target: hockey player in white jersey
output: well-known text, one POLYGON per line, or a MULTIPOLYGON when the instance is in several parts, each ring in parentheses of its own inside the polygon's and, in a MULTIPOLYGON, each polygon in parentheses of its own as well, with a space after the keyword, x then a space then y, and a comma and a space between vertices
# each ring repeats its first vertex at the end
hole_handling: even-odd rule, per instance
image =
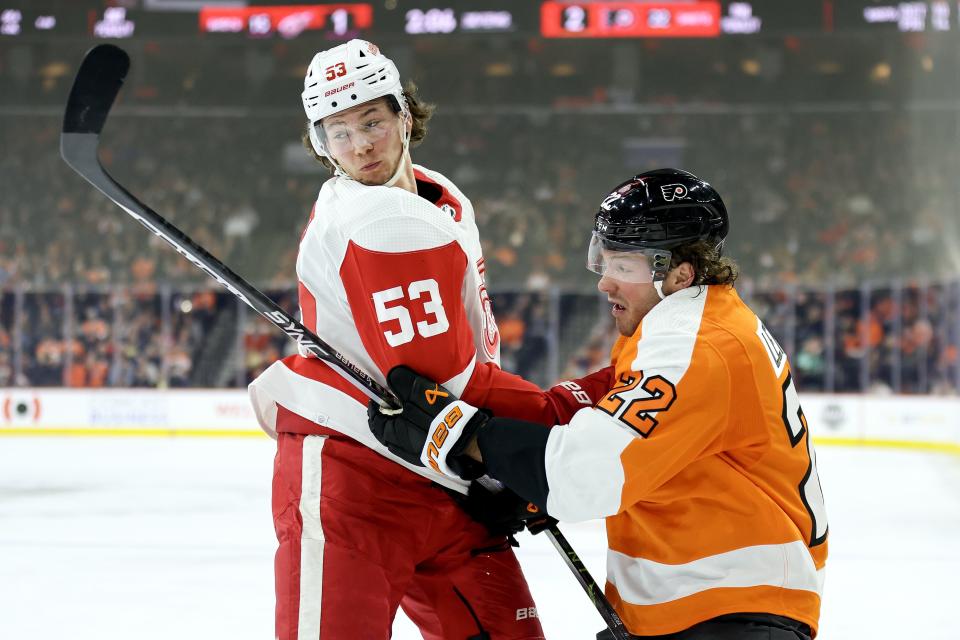
MULTIPOLYGON (((524 418, 549 425, 565 422, 578 409, 602 397, 613 377, 610 369, 545 392, 499 369, 499 335, 484 282, 484 265, 472 205, 445 176, 412 163, 409 148, 423 138, 432 109, 403 87, 394 64, 369 42, 354 40, 316 55, 308 68, 303 95, 310 149, 335 173, 320 192, 300 242, 297 271, 302 322, 383 384, 390 368, 403 363, 435 379, 467 401, 494 410, 512 405, 528 407, 524 418)), ((483 511, 478 501, 467 498, 469 483, 402 460, 379 443, 367 428, 366 396, 321 360, 294 355, 274 364, 249 386, 261 427, 278 440, 273 489, 273 511, 279 546, 276 556, 276 636, 278 640, 389 639, 397 606, 401 606, 427 640, 542 638, 535 605, 505 535, 492 525, 503 514, 483 511)))

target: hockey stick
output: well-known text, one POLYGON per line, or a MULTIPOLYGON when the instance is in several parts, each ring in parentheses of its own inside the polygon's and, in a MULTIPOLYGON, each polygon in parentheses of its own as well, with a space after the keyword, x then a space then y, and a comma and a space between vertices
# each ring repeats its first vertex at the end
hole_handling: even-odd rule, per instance
POLYGON ((152 232, 168 242, 179 253, 208 274, 241 300, 291 337, 303 350, 328 363, 372 399, 388 408, 399 408, 400 404, 394 394, 288 314, 272 300, 232 271, 176 227, 140 201, 114 180, 101 165, 98 155, 99 138, 109 112, 129 69, 129 58, 125 51, 113 45, 103 44, 90 49, 79 68, 67 103, 61 137, 61 156, 74 170, 152 232))
MULTIPOLYGON (((153 233, 165 240, 179 253, 216 280, 229 291, 296 341, 302 349, 329 363, 369 397, 386 408, 400 408, 400 403, 394 394, 284 311, 271 299, 236 274, 180 230, 131 194, 108 174, 100 162, 98 154, 100 134, 129 69, 129 58, 125 51, 113 45, 103 44, 92 48, 81 63, 68 99, 61 136, 61 155, 70 167, 153 233)), ((628 640, 629 636, 623 624, 592 577, 557 527, 547 529, 548 536, 580 583, 617 640, 628 640)))

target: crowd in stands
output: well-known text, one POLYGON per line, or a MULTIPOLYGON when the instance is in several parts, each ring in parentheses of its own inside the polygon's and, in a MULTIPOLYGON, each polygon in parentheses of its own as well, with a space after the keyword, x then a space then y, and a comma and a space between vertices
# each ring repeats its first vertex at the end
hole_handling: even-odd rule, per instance
MULTIPOLYGON (((414 153, 418 162, 444 170, 474 201, 493 286, 591 286, 592 280, 581 264, 592 215, 606 192, 631 173, 661 166, 683 166, 712 182, 723 196, 735 223, 727 248, 757 287, 780 283, 856 283, 864 278, 947 277, 956 272, 960 221, 949 213, 957 197, 958 144, 949 134, 952 114, 842 115, 606 116, 444 115, 441 107, 425 145, 414 153)), ((296 155, 300 123, 298 117, 245 119, 118 117, 104 136, 104 163, 122 184, 238 272, 259 285, 287 283, 292 278, 296 244, 324 174, 283 160, 288 145, 296 155)), ((6 153, 0 160, 5 187, 0 195, 0 287, 15 284, 197 282, 203 275, 135 224, 67 168, 57 154, 57 119, 23 117, 3 120, 6 153)))
MULTIPOLYGON (((948 211, 953 186, 934 162, 956 167, 955 147, 934 135, 942 122, 933 116, 920 123, 902 115, 867 119, 851 116, 602 116, 591 118, 453 114, 434 118, 430 139, 415 155, 424 165, 442 167, 474 199, 493 291, 523 288, 533 293, 493 297, 502 325, 504 366, 548 381, 542 368, 548 345, 544 292, 554 287, 590 290, 595 278, 582 267, 583 246, 596 204, 632 161, 636 171, 675 163, 710 179, 723 195, 736 224, 726 249, 743 267, 742 286, 757 290, 795 286, 852 286, 863 279, 942 278, 953 272, 956 237, 948 211), (628 127, 633 137, 629 145, 619 144, 628 127)), ((191 384, 192 362, 202 338, 199 303, 193 313, 181 313, 172 299, 162 302, 157 287, 203 283, 205 276, 74 175, 55 154, 58 123, 48 118, 17 117, 18 135, 6 135, 14 147, 0 161, 8 186, 0 196, 0 285, 5 293, 6 328, 0 335, 0 383, 14 372, 10 321, 17 287, 33 291, 22 298, 20 384, 90 386, 174 386, 191 384), (107 287, 110 293, 78 293, 85 288, 107 287), (77 287, 67 306, 63 286, 77 287), (63 340, 65 324, 71 324, 73 340, 63 340), (159 331, 165 312, 170 318, 165 333, 159 331)), ((284 145, 295 147, 299 123, 282 118, 224 119, 117 118, 104 145, 105 164, 130 190, 255 284, 278 289, 292 281, 297 239, 323 174, 283 160, 284 145), (186 146, 184 142, 203 138, 203 144, 186 146)), ((949 370, 956 353, 936 348, 937 333, 928 329, 933 301, 922 312, 902 310, 895 338, 861 329, 858 293, 836 297, 838 327, 832 345, 837 362, 828 385, 820 371, 824 342, 822 299, 798 308, 790 345, 812 386, 854 390, 871 378, 861 374, 861 336, 870 335, 872 368, 882 372, 889 385, 907 389, 919 379, 909 369, 918 358, 948 359, 924 364, 925 370, 949 370), (896 375, 883 356, 900 345, 904 355, 896 375), (905 353, 910 340, 923 346, 905 353), (815 335, 803 335, 801 326, 811 326, 815 335)), ((250 315, 245 339, 246 380, 288 350, 286 338, 250 315)), ((878 302, 872 326, 892 322, 878 302)), ((605 358, 588 346, 588 362, 605 358)), ((285 308, 296 309, 295 297, 284 296, 285 308)), ((776 317, 777 305, 767 305, 767 312, 776 317)), ((771 317, 771 327, 786 328, 771 317)))
POLYGON ((212 290, 164 291, 160 293, 119 286, 101 287, 6 291, 0 300, 0 386, 139 387, 187 387, 193 385, 193 364, 216 318, 228 309, 212 290))
MULTIPOLYGON (((446 69, 464 65, 464 56, 425 66, 439 56, 426 43, 412 57, 424 98, 440 103, 425 144, 414 150, 414 160, 448 174, 473 201, 486 258, 488 280, 502 333, 504 366, 540 381, 590 368, 606 358, 611 335, 605 319, 596 331, 566 331, 567 307, 556 302, 559 289, 590 297, 596 278, 582 266, 592 216, 606 192, 632 173, 669 165, 685 168, 710 181, 723 195, 734 224, 725 250, 743 267, 740 289, 750 292, 771 329, 783 340, 810 388, 864 389, 878 381, 890 389, 921 391, 955 388, 958 296, 953 285, 903 285, 899 282, 949 282, 960 273, 960 218, 954 210, 960 197, 957 113, 952 109, 793 109, 754 92, 738 107, 734 85, 711 84, 693 87, 650 64, 645 69, 664 89, 641 109, 616 109, 631 97, 588 90, 594 80, 581 73, 569 82, 546 67, 565 55, 561 45, 491 51, 532 80, 497 108, 468 108, 512 87, 488 74, 455 96, 444 95, 446 69), (670 108, 688 99, 692 105, 726 90, 728 108, 670 108), (528 108, 536 96, 551 96, 549 105, 528 108), (581 100, 562 100, 564 91, 580 94, 581 100), (568 349, 568 340, 580 340, 584 348, 568 349), (860 293, 867 280, 873 295, 860 293)), ((217 378, 198 371, 204 340, 224 311, 219 297, 195 292, 208 278, 70 171, 58 156, 59 114, 19 112, 1 119, 0 194, 0 385, 183 386, 217 378)), ((130 89, 132 105, 185 101, 195 111, 119 110, 110 117, 102 142, 103 165, 121 184, 253 284, 278 296, 284 309, 295 311, 294 279, 297 242, 325 173, 299 148, 303 116, 293 107, 242 111, 213 92, 192 98, 193 88, 217 82, 213 76, 190 77, 181 86, 149 84, 160 64, 190 66, 189 48, 160 56, 165 45, 144 48, 145 78, 130 89)), ((244 357, 231 383, 246 381, 291 349, 287 338, 249 312, 235 317, 244 357)), ((268 72, 233 99, 277 104, 278 89, 298 83, 268 72)), ((0 104, 19 98, 62 103, 63 78, 37 88, 21 77, 0 104)), ((275 69, 303 52, 279 48, 273 52, 275 69)), ((605 48, 579 52, 600 66, 611 57, 605 48)), ((466 70, 472 79, 490 70, 476 65, 466 70)), ((244 85, 243 71, 236 70, 231 87, 244 85)))
MULTIPOLYGON (((846 392, 956 394, 960 389, 960 280, 947 283, 903 283, 847 289, 786 287, 764 291, 739 291, 790 356, 792 371, 799 388, 805 391, 846 392)), ((560 378, 576 378, 609 363, 609 349, 618 335, 612 321, 598 322, 567 363, 560 378)))
MULTIPOLYGON (((119 286, 110 291, 85 291, 5 293, 0 298, 0 386, 143 387, 182 387, 204 385, 243 386, 278 359, 296 352, 294 341, 252 312, 236 312, 243 306, 231 297, 209 289, 141 295, 119 286), (214 359, 222 375, 198 379, 194 364, 203 358, 214 324, 225 325, 227 335, 214 359)), ((759 291, 746 288, 740 292, 790 355, 795 378, 805 391, 952 394, 960 390, 960 281, 941 283, 898 283, 848 289, 793 287, 759 291)), ((593 293, 526 290, 493 293, 501 336, 501 366, 541 385, 579 376, 606 366, 617 334, 607 306, 593 293)), ((284 308, 296 308, 296 289, 268 289, 268 294, 284 308)))

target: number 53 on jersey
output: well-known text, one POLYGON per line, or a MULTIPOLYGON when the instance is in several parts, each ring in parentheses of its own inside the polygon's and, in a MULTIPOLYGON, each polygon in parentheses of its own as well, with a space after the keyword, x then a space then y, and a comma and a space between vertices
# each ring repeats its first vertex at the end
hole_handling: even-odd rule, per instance
POLYGON ((406 287, 398 286, 375 292, 372 296, 378 321, 382 324, 394 321, 399 324, 399 330, 384 329, 383 334, 388 344, 393 348, 412 341, 417 334, 426 339, 448 331, 449 323, 440 294, 439 285, 435 279, 425 279, 412 282, 406 287), (425 318, 414 325, 411 315, 411 309, 418 304, 425 318))

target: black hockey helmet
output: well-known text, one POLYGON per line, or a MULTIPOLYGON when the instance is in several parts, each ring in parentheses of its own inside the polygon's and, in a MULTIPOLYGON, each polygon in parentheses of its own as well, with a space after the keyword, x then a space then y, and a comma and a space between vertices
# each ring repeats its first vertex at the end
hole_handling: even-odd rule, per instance
POLYGON ((617 186, 602 202, 595 216, 593 236, 588 254, 588 269, 601 274, 608 273, 608 265, 602 250, 643 254, 649 264, 649 273, 625 274, 621 271, 611 276, 634 282, 645 282, 661 280, 669 269, 671 248, 704 239, 720 249, 730 227, 726 209, 717 191, 708 183, 685 171, 668 168, 649 171, 635 176, 617 186))

